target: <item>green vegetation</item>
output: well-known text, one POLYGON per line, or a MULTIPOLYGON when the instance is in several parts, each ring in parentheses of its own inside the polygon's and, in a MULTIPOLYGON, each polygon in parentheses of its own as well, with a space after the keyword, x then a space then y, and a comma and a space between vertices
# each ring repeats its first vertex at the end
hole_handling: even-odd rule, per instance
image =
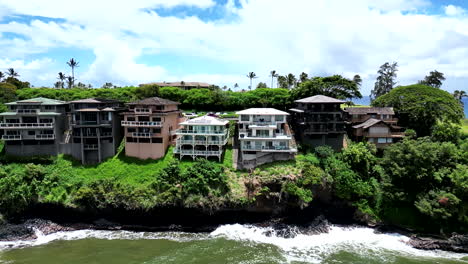
POLYGON ((461 132, 466 136, 468 136, 468 119, 464 119, 462 122, 461 128, 461 132))

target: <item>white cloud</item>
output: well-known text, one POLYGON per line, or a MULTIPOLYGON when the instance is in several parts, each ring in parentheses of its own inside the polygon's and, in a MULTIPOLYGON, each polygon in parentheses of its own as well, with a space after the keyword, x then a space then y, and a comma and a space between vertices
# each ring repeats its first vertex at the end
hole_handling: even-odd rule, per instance
POLYGON ((283 0, 272 0, 240 1, 241 7, 235 7, 233 0, 229 0, 224 9, 227 17, 234 16, 234 20, 203 21, 196 17, 161 17, 156 12, 147 10, 157 7, 172 7, 178 5, 192 5, 202 8, 210 8, 214 4, 212 0, 199 0, 153 1, 145 0, 123 1, 98 1, 84 0, 74 6, 58 4, 58 0, 38 1, 0 1, 0 6, 5 5, 16 14, 65 18, 65 22, 46 22, 35 20, 30 23, 14 22, 0 25, 0 32, 14 32, 27 38, 13 40, 0 38, 0 48, 6 51, 8 58, 17 58, 31 54, 47 54, 48 50, 59 47, 76 48, 92 51, 96 58, 89 68, 80 70, 79 81, 99 85, 107 81, 119 84, 137 84, 142 82, 168 80, 204 81, 231 87, 235 82, 246 87, 249 80, 244 75, 253 70, 261 77, 255 81, 270 83, 269 71, 275 68, 280 74, 306 72, 313 75, 322 74, 341 74, 351 77, 355 73, 370 79, 365 82, 364 93, 368 94, 379 66, 385 62, 398 61, 400 66, 399 77, 400 84, 415 82, 434 69, 444 72, 448 78, 468 78, 468 18, 460 16, 441 16, 424 14, 416 12, 431 5, 427 0, 358 0, 354 1, 334 0, 292 0, 286 6, 283 0), (137 63, 138 58, 150 53, 197 57, 217 62, 221 66, 228 63, 232 73, 222 74, 215 71, 203 71, 203 64, 197 74, 188 72, 177 76, 160 66, 161 62, 156 61, 150 65, 137 63))
POLYGON ((448 5, 444 7, 445 13, 448 16, 455 16, 462 15, 467 11, 461 7, 453 5, 448 5))

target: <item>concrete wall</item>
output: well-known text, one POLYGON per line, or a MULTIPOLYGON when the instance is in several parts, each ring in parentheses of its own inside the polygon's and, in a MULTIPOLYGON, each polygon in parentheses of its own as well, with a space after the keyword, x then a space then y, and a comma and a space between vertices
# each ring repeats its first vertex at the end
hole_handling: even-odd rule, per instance
POLYGON ((314 148, 320 146, 327 145, 334 149, 336 151, 340 151, 343 147, 344 134, 336 134, 335 133, 336 137, 330 137, 327 135, 320 135, 312 137, 308 135, 303 135, 301 141, 305 144, 310 146, 314 148))

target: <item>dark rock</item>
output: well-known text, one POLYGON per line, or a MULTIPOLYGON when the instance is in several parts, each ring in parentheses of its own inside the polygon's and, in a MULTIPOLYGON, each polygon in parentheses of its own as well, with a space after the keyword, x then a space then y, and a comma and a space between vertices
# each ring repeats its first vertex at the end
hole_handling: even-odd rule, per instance
POLYGON ((3 224, 5 225, 0 225, 0 241, 24 240, 28 240, 37 238, 34 231, 33 228, 20 224, 19 225, 7 224, 3 224))
POLYGON ((427 237, 412 236, 408 244, 415 248, 426 250, 441 250, 457 252, 462 253, 468 253, 468 235, 463 235, 453 234, 450 238, 446 239, 442 239, 427 237))

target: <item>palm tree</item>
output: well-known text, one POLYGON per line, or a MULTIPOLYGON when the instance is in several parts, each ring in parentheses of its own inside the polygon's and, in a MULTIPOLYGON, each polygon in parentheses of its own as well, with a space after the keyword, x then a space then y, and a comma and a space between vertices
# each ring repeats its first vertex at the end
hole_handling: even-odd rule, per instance
POLYGON ((468 93, 467 95, 466 91, 462 90, 455 90, 453 94, 454 97, 458 100, 459 100, 459 102, 463 104, 462 100, 464 96, 465 97, 468 97, 468 93))
POLYGON ((182 81, 180 83, 182 89, 185 89, 185 83, 186 82, 182 81))
POLYGON ((234 89, 238 88, 239 87, 238 83, 235 83, 234 85, 234 89))
POLYGON ((9 68, 7 71, 7 75, 9 75, 9 77, 13 77, 13 78, 21 76, 12 68, 9 68))
POLYGON ((362 82, 362 77, 361 79, 360 75, 355 75, 353 78, 353 82, 356 83, 357 86, 361 86, 362 82))
POLYGON ((5 76, 3 72, 0 72, 0 83, 5 76))
POLYGON ((59 79, 61 84, 61 88, 64 88, 64 82, 67 77, 66 76, 66 75, 61 72, 58 73, 58 78, 56 79, 59 79))
POLYGON ((287 82, 288 88, 294 87, 296 84, 297 79, 296 78, 292 73, 290 73, 286 76, 286 80, 287 82))
POLYGON ((274 78, 276 78, 280 75, 275 71, 277 70, 272 70, 271 72, 270 70, 270 75, 272 79, 271 82, 271 88, 273 88, 273 82, 274 78))
POLYGON ((72 71, 72 77, 71 75, 73 83, 72 83, 73 85, 75 80, 74 73, 74 69, 77 67, 79 67, 79 62, 78 62, 73 58, 71 58, 67 63, 68 66, 71 67, 72 71))
POLYGON ((72 76, 68 76, 66 79, 68 87, 68 89, 71 89, 72 88, 74 84, 74 80, 72 76))
POLYGON ((302 83, 306 81, 307 81, 308 77, 308 74, 304 72, 302 72, 299 77, 300 82, 302 83))
POLYGON ((254 78, 258 78, 254 72, 249 72, 247 76, 250 80, 250 84, 249 89, 250 91, 252 87, 252 81, 254 78))

